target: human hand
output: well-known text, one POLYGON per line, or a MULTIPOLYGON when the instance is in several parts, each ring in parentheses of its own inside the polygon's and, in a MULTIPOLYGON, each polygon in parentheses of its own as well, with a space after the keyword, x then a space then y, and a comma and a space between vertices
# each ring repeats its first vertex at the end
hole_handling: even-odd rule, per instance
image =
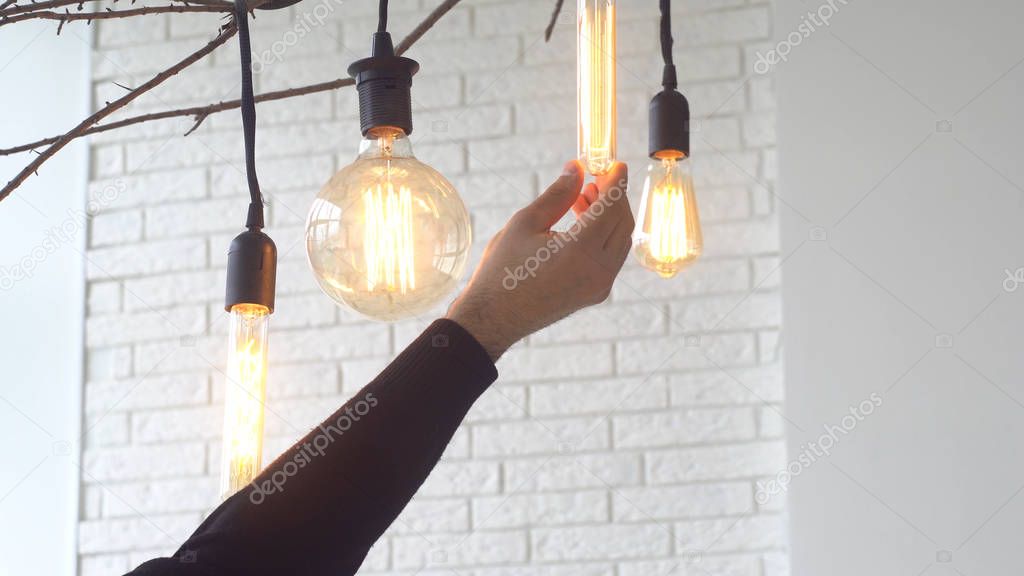
POLYGON ((446 316, 470 332, 495 360, 516 341, 584 307, 602 302, 608 297, 614 280, 629 252, 634 221, 627 199, 628 170, 625 164, 617 162, 609 172, 583 187, 583 169, 577 161, 565 164, 565 171, 548 189, 529 205, 518 211, 490 241, 468 285, 451 305, 446 316), (576 215, 576 222, 564 233, 550 230, 571 207, 576 215))

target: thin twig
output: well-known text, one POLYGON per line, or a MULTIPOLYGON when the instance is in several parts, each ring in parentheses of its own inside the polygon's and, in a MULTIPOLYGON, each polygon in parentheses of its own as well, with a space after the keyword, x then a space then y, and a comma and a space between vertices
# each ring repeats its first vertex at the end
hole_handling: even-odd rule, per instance
POLYGON ((94 20, 122 18, 152 14, 173 13, 197 13, 230 12, 231 8, 207 5, 168 5, 166 6, 154 6, 124 10, 114 11, 74 13, 63 13, 48 11, 33 11, 9 17, 0 15, 0 26, 33 19, 42 19, 66 21, 85 20, 94 20))
POLYGON ((556 0, 556 3, 548 25, 545 30, 545 42, 549 41, 563 6, 563 0, 556 0))
MULTIPOLYGON (((192 117, 196 121, 186 134, 191 134, 209 115, 238 108, 241 101, 236 99, 213 104, 138 115, 101 125, 92 125, 80 131, 43 139, 30 143, 0 150, 0 156, 32 151, 36 148, 53 144, 71 135, 71 139, 121 128, 131 125, 152 121, 180 117, 192 117)), ((260 103, 334 90, 354 84, 354 80, 348 77, 305 86, 269 92, 257 95, 255 101, 260 103)), ((404 53, 461 0, 445 0, 399 43, 396 49, 397 54, 404 53)), ((144 85, 134 90, 138 92, 143 89, 144 85)))
POLYGON ((237 28, 232 22, 221 31, 218 36, 203 47, 155 76, 145 83, 86 118, 71 130, 57 139, 0 190, 0 202, 7 197, 45 162, 71 141, 81 136, 91 127, 117 110, 127 105, 139 96, 159 85, 182 70, 206 56, 236 34, 237 28))

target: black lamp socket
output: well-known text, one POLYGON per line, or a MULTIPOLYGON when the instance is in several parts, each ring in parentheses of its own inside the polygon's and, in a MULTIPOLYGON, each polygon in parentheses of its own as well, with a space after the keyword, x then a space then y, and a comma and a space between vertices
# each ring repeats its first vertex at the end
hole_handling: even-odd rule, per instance
POLYGON ((411 96, 412 76, 419 70, 419 65, 415 60, 395 55, 391 37, 388 32, 378 32, 373 35, 371 57, 358 60, 349 66, 347 73, 356 80, 356 87, 358 92, 361 130, 364 136, 374 128, 388 126, 396 127, 402 129, 406 135, 411 134, 413 127, 412 121, 411 96))
POLYGON ((668 151, 677 151, 688 157, 690 153, 690 113, 688 101, 682 94, 672 88, 666 88, 653 97, 649 106, 649 157, 654 158, 668 151))
POLYGON ((277 249, 272 239, 262 231, 253 229, 241 233, 232 240, 228 254, 225 308, 228 312, 236 304, 254 304, 266 306, 271 313, 274 309, 276 277, 277 249))

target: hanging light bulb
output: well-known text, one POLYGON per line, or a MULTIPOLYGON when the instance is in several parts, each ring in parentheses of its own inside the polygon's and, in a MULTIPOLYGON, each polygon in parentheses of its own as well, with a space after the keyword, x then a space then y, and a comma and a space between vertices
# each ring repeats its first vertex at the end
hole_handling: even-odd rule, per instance
POLYGON ((666 278, 672 277, 700 255, 702 247, 702 237, 688 158, 679 152, 667 151, 658 156, 649 164, 637 221, 637 228, 634 234, 634 252, 641 264, 666 278))
POLYGON ((267 354, 267 339, 270 310, 266 306, 255 304, 236 304, 230 310, 229 345, 222 446, 220 493, 226 498, 249 483, 261 469, 267 354))
POLYGON ((419 67, 414 60, 395 56, 389 33, 380 31, 373 36, 373 56, 353 63, 348 72, 357 80, 363 137, 356 160, 333 176, 315 199, 306 224, 306 246, 310 265, 322 290, 337 302, 373 319, 391 321, 425 312, 448 296, 456 287, 464 272, 471 239, 468 211, 452 185, 440 173, 415 158, 408 137, 412 129, 410 88, 412 76, 419 67))
POLYGON ((660 0, 661 12, 661 43, 664 66, 662 84, 664 89, 653 97, 649 107, 649 155, 653 162, 649 164, 634 235, 634 253, 641 265, 656 272, 663 277, 670 278, 698 258, 702 249, 702 236, 690 165, 689 102, 677 89, 676 69, 672 61, 672 40, 670 28, 670 0, 660 0))
POLYGON ((616 23, 614 0, 578 0, 577 77, 578 117, 578 159, 592 175, 607 173, 616 161, 616 23))
POLYGON ((268 318, 273 311, 275 298, 277 250, 273 240, 262 231, 264 224, 263 200, 255 167, 255 144, 256 114, 252 83, 247 5, 245 0, 236 0, 234 14, 238 29, 241 60, 241 106, 247 182, 250 198, 245 231, 234 238, 228 250, 225 307, 230 319, 220 474, 220 492, 223 498, 227 498, 251 482, 261 469, 267 360, 268 318))

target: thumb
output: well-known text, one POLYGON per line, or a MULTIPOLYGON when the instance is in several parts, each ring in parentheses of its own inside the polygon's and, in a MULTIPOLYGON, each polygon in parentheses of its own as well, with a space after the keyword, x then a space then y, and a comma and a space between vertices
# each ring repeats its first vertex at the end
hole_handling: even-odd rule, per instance
POLYGON ((558 221, 573 205, 579 195, 583 179, 582 169, 578 161, 574 160, 565 164, 562 175, 557 179, 536 199, 532 203, 522 210, 522 216, 526 225, 536 230, 547 230, 558 221))

